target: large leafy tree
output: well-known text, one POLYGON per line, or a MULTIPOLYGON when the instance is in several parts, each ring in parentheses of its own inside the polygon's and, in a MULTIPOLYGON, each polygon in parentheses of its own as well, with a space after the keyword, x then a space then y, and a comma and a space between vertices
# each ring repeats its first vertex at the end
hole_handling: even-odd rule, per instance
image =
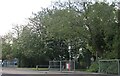
MULTIPOLYGON (((110 30, 114 28, 116 29, 116 11, 114 7, 102 2, 100 3, 96 2, 95 4, 87 3, 83 3, 83 8, 82 10, 74 6, 75 4, 68 3, 68 5, 66 5, 62 6, 62 4, 58 4, 59 8, 56 6, 55 5, 53 9, 48 9, 48 8, 41 11, 36 14, 35 13, 35 17, 30 19, 35 26, 37 26, 37 31, 39 31, 41 35, 43 32, 43 27, 44 29, 44 37, 49 39, 54 40, 64 40, 68 46, 69 43, 74 46, 74 42, 78 43, 77 44, 77 45, 83 43, 84 41, 84 48, 86 48, 90 50, 97 55, 101 57, 105 53, 111 52, 113 49, 113 42, 115 35, 115 30, 110 30)), ((47 43, 49 43, 48 41, 47 43)), ((80 46, 79 47, 80 49, 80 46)))
MULTIPOLYGON (((77 48, 73 45, 76 44, 76 45, 79 43, 74 42, 74 40, 81 41, 78 37, 79 37, 79 32, 78 30, 80 29, 78 25, 79 25, 79 20, 78 22, 79 13, 78 15, 74 8, 70 7, 72 8, 64 7, 64 8, 59 6, 57 9, 57 5, 56 7, 55 5, 53 9, 43 9, 43 11, 41 11, 36 14, 35 13, 33 18, 30 18, 30 25, 31 23, 34 27, 38 27, 34 29, 36 30, 34 31, 39 32, 39 33, 42 38, 44 37, 43 41, 45 39, 47 45, 51 45, 52 46, 52 50, 51 52, 53 53, 52 51, 57 51, 53 54, 57 53, 56 56, 57 54, 56 58, 57 57, 61 56, 59 52, 63 53, 62 54, 63 59, 65 54, 66 56, 68 53, 68 43, 69 43, 74 46, 73 47, 74 49, 77 48), (61 50, 57 47, 61 46, 59 47, 61 48, 66 48, 65 50, 61 49, 61 50), (51 44, 52 41, 53 45, 53 47, 51 44), (57 43, 57 44, 55 47, 54 45, 57 43), (64 42, 64 47, 62 46, 63 44, 64 42), (62 52, 66 51, 66 53, 64 53, 62 52), (57 46, 58 44, 59 46, 57 46)), ((51 48, 48 48, 51 46, 47 46, 45 47, 49 49, 49 53, 51 48)), ((73 51, 73 53, 77 53, 75 51, 79 49, 78 47, 77 49, 73 51)), ((66 57, 68 57, 67 55, 66 57)))
POLYGON ((99 56, 102 56, 104 52, 105 53, 109 48, 109 52, 111 49, 110 42, 108 42, 109 38, 111 38, 111 42, 113 38, 115 33, 115 29, 112 29, 116 27, 115 24, 116 26, 115 20, 116 22, 116 10, 114 9, 115 8, 107 4, 102 2, 100 3, 96 3, 98 2, 94 3, 96 4, 90 5, 86 8, 85 6, 85 11, 82 16, 81 18, 83 18, 80 20, 83 20, 83 27, 84 25, 83 29, 85 29, 87 33, 88 40, 90 47, 91 45, 93 49, 91 50, 95 50, 99 56))
MULTIPOLYGON (((12 38, 12 45, 10 42, 6 44, 6 39, 8 42, 8 39, 4 38, 3 42, 3 46, 4 52, 3 58, 7 59, 6 56, 7 55, 18 58, 21 66, 26 66, 27 64, 30 68, 30 66, 34 66, 38 64, 45 64, 46 62, 47 61, 57 59, 55 60, 65 59, 69 59, 69 55, 68 46, 71 46, 71 52, 72 58, 74 58, 83 57, 84 61, 88 60, 90 61, 85 63, 90 63, 91 52, 96 55, 100 57, 107 58, 115 58, 119 55, 117 55, 119 47, 119 41, 118 43, 119 38, 119 34, 118 21, 116 12, 117 12, 115 7, 114 9, 114 5, 110 5, 103 2, 97 2, 93 4, 88 2, 80 3, 72 3, 70 2, 66 3, 62 3, 56 2, 58 3, 54 4, 53 8, 47 8, 43 9, 37 13, 35 13, 29 18, 29 22, 27 25, 18 27, 17 25, 14 29, 16 33, 16 37, 12 38), (82 51, 80 50, 82 47, 82 51)), ((88 65, 90 64, 85 64, 88 65)))
POLYGON ((1 38, 2 45, 1 43, 2 47, 2 59, 5 60, 6 59, 11 60, 13 58, 12 49, 12 44, 13 40, 12 33, 9 33, 7 34, 1 38))
POLYGON ((48 60, 45 59, 46 57, 44 54, 44 42, 41 41, 40 37, 38 37, 38 35, 34 32, 33 32, 31 28, 27 26, 24 26, 20 35, 19 36, 19 37, 16 42, 15 40, 13 44, 13 49, 15 57, 17 57, 19 60, 20 66, 24 66, 31 67, 36 65, 46 63, 44 62, 48 60), (44 61, 42 58, 44 57, 44 61), (29 64, 30 63, 32 64, 29 64))

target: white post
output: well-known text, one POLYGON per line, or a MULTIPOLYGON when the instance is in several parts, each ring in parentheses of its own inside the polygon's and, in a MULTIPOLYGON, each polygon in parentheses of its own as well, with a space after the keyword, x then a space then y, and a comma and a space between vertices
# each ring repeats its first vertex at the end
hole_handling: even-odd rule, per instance
POLYGON ((62 72, 62 65, 60 60, 60 72, 62 72))
POLYGON ((50 60, 49 62, 49 68, 48 66, 50 72, 50 60))

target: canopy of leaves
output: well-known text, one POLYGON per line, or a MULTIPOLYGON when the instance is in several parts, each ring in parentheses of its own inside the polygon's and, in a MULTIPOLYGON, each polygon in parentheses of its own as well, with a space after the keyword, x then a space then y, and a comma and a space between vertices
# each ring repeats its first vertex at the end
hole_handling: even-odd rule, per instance
MULTIPOLYGON (((5 37, 3 39, 3 44, 2 42, 3 48, 3 59, 16 58, 20 59, 19 60, 20 66, 24 66, 31 67, 37 65, 44 64, 48 64, 49 59, 50 60, 67 60, 69 59, 69 55, 68 46, 71 46, 71 49, 72 59, 77 59, 75 60, 82 58, 84 63, 86 59, 87 60, 89 60, 89 62, 85 63, 89 63, 91 55, 93 54, 93 55, 97 54, 99 57, 104 58, 117 58, 119 51, 118 52, 120 42, 118 41, 120 38, 118 26, 117 26, 119 22, 117 18, 117 12, 118 12, 114 6, 101 2, 99 3, 97 2, 93 4, 89 3, 85 3, 81 5, 81 3, 76 4, 74 3, 69 3, 63 6, 61 5, 63 4, 56 6, 56 5, 52 8, 47 8, 43 9, 37 13, 33 14, 33 16, 29 18, 29 22, 28 24, 23 26, 24 27, 15 27, 14 29, 17 33, 17 37, 13 37, 12 40, 10 36, 9 38, 5 37), (82 49, 82 50, 79 49, 83 48, 82 49), (82 8, 84 9, 79 9, 82 8)), ((86 64, 88 66, 91 64, 86 64)))

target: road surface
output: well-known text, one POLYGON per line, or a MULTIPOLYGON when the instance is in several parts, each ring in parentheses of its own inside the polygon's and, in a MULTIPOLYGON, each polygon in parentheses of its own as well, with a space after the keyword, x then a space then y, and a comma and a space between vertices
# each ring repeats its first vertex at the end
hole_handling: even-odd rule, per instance
POLYGON ((35 71, 27 69, 19 68, 3 68, 2 75, 3 76, 116 76, 114 75, 106 75, 95 73, 81 72, 78 71, 74 72, 61 72, 63 73, 56 71, 49 71, 51 72, 47 71, 35 71))

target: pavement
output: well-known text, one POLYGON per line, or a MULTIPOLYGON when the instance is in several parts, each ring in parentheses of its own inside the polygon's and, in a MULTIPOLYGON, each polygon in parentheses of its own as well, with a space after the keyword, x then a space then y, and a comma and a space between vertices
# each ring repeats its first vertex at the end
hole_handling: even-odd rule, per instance
POLYGON ((85 72, 75 71, 76 72, 71 71, 67 72, 68 71, 64 72, 66 71, 62 72, 56 71, 36 71, 24 68, 3 68, 2 72, 2 76, 116 76, 114 75, 108 75, 96 73, 85 72))
MULTIPOLYGON (((75 71, 61 71, 63 72, 57 71, 36 71, 24 68, 3 68, 2 71, 3 74, 92 74, 88 72, 83 72, 77 71, 73 72, 75 71)), ((91 73, 94 74, 98 74, 96 73, 91 73)))
POLYGON ((35 71, 24 68, 3 68, 2 70, 2 74, 40 74, 39 71, 35 71))

